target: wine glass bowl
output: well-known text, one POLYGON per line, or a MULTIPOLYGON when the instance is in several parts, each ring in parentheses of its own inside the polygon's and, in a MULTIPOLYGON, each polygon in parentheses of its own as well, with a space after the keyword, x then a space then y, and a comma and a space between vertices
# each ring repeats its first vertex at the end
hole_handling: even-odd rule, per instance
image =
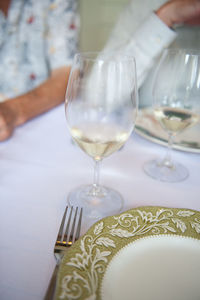
POLYGON ((200 110, 200 55, 196 50, 180 49, 166 49, 162 55, 155 74, 153 89, 153 105, 154 115, 168 135, 168 151, 164 159, 158 159, 148 162, 144 165, 144 169, 147 174, 156 179, 169 182, 178 182, 188 178, 189 173, 186 167, 179 163, 173 161, 171 157, 171 149, 173 145, 173 139, 176 135, 199 122, 200 110))
POLYGON ((134 127, 137 111, 137 91, 135 62, 133 58, 119 55, 115 57, 107 54, 91 53, 78 53, 75 56, 69 79, 66 95, 66 117, 69 130, 72 137, 79 147, 94 160, 95 164, 94 176, 94 180, 93 184, 79 187, 70 193, 68 200, 70 205, 83 206, 86 214, 93 218, 99 218, 121 211, 123 204, 123 200, 120 194, 116 191, 110 188, 99 185, 99 163, 106 157, 117 151, 128 139, 134 127))

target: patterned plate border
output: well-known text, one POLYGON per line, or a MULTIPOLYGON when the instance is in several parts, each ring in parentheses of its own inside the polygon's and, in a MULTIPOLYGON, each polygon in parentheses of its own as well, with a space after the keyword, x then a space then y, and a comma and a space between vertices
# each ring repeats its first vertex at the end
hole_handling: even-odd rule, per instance
POLYGON ((139 207, 117 215, 103 219, 93 225, 83 237, 79 241, 75 243, 67 253, 60 268, 56 290, 56 299, 67 299, 96 300, 100 299, 100 290, 102 279, 108 263, 117 252, 128 244, 140 238, 163 234, 178 235, 195 238, 200 240, 200 212, 188 209, 183 209, 160 207, 139 207))

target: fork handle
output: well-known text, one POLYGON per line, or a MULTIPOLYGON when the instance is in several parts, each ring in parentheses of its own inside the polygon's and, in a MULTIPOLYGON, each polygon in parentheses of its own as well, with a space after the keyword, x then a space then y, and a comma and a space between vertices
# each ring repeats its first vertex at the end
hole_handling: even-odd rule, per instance
POLYGON ((52 274, 52 276, 49 283, 47 291, 45 295, 44 300, 53 300, 55 292, 56 282, 57 275, 59 267, 59 266, 57 263, 52 274))

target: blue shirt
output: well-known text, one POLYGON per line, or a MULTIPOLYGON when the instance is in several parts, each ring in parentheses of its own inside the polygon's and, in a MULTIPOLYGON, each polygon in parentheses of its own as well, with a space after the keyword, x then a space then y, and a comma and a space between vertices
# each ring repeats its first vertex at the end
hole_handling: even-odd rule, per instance
POLYGON ((0 10, 0 101, 18 96, 35 88, 48 78, 52 70, 59 67, 71 64, 74 55, 77 49, 78 32, 79 24, 79 18, 77 12, 77 4, 76 0, 12 0, 7 18, 0 10))

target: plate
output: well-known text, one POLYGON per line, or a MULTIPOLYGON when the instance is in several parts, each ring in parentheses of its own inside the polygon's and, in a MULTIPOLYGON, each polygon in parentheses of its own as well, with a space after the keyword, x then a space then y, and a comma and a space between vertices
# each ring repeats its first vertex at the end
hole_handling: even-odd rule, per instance
POLYGON ((85 235, 71 247, 64 258, 59 271, 56 292, 56 299, 106 300, 131 299, 140 300, 146 299, 153 300, 176 300, 195 300, 199 299, 200 291, 199 279, 200 277, 200 212, 187 209, 181 209, 161 207, 140 207, 117 215, 103 219, 93 225, 85 235))
MULTIPOLYGON (((136 132, 143 137, 151 141, 162 145, 167 146, 167 134, 162 128, 159 122, 155 119, 153 111, 151 108, 142 108, 144 109, 140 109, 138 115, 135 128, 135 132, 136 132)), ((200 153, 200 123, 199 123, 193 127, 187 129, 181 133, 177 135, 174 139, 173 148, 175 149, 189 152, 200 153)))

